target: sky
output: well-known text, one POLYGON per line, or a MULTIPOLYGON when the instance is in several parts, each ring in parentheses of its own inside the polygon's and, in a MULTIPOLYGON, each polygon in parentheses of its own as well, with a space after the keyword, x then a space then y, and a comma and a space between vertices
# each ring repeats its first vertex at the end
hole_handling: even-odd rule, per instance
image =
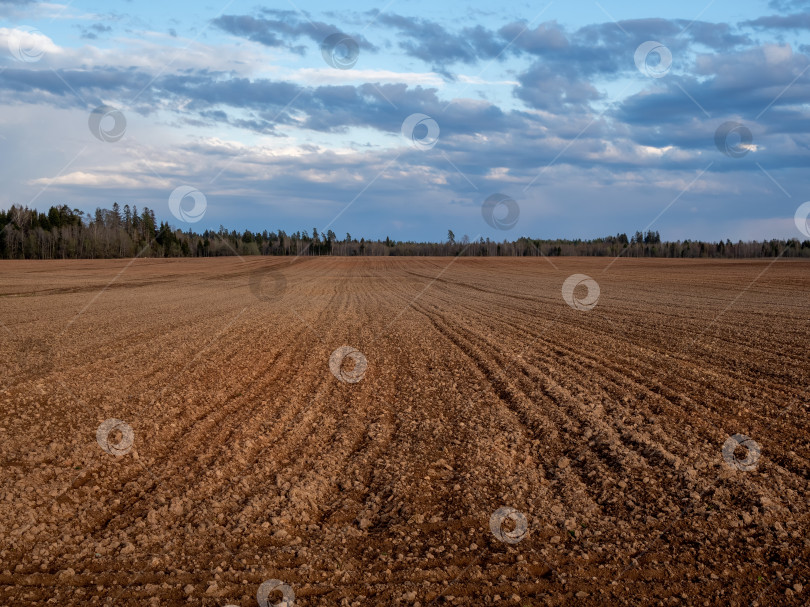
POLYGON ((0 209, 17 203, 41 210, 60 203, 89 213, 116 203, 153 208, 157 218, 181 229, 317 230, 375 238, 443 241, 451 228, 458 238, 590 238, 651 228, 665 239, 736 240, 809 237, 798 229, 795 214, 810 195, 810 0, 682 0, 676 3, 643 3, 614 0, 515 2, 354 1, 351 5, 295 0, 263 4, 237 1, 0 1, 0 209))

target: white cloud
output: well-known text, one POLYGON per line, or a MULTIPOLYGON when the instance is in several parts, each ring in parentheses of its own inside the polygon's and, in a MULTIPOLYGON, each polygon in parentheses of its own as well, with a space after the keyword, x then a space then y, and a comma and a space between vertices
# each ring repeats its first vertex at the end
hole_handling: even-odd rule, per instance
POLYGON ((64 51, 59 47, 47 36, 34 28, 26 27, 18 27, 16 28, 0 28, 0 47, 7 48, 13 58, 22 63, 35 63, 50 55, 59 55, 64 51))
POLYGON ((140 177, 136 178, 125 174, 102 171, 95 172, 75 171, 53 178, 40 178, 32 180, 28 184, 39 186, 64 185, 81 186, 138 188, 149 187, 167 187, 171 185, 167 181, 148 177, 144 178, 140 177))
POLYGON ((441 86, 444 82, 439 75, 433 72, 420 73, 416 72, 396 72, 385 70, 338 70, 331 68, 304 68, 284 74, 286 79, 297 81, 312 85, 329 84, 352 84, 372 82, 387 83, 401 83, 410 85, 441 86))
POLYGON ((503 80, 498 80, 492 81, 481 78, 477 76, 468 76, 460 73, 456 78, 461 82, 466 84, 483 85, 491 85, 514 86, 520 86, 519 81, 503 80))
POLYGON ((639 145, 637 148, 638 153, 643 156, 662 157, 666 153, 673 149, 673 146, 658 147, 650 146, 639 145))
POLYGON ((105 48, 90 44, 74 48, 60 46, 44 33, 30 28, 18 27, 14 28, 0 28, 0 50, 8 48, 12 55, 29 62, 28 67, 60 69, 91 69, 100 67, 139 68, 156 73, 174 73, 181 70, 198 69, 229 72, 244 75, 279 71, 268 59, 268 52, 253 45, 238 46, 214 46, 193 40, 178 38, 155 32, 144 32, 141 38, 118 37, 108 41, 115 47, 105 48))

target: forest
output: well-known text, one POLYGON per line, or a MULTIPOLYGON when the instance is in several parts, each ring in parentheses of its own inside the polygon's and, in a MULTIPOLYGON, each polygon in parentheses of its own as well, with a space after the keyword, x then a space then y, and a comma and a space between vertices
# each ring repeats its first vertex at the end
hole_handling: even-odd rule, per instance
POLYGON ((518 238, 514 240, 471 239, 467 234, 459 238, 449 229, 445 242, 419 242, 357 238, 348 233, 341 239, 331 230, 321 233, 316 228, 288 233, 282 230, 256 232, 228 230, 224 227, 199 233, 175 229, 166 222, 157 222, 152 209, 114 203, 111 209, 97 209, 93 215, 65 205, 51 206, 47 213, 16 205, 7 210, 0 210, 0 259, 84 259, 150 257, 201 257, 241 255, 436 256, 607 256, 688 258, 733 258, 810 257, 810 240, 727 241, 707 242, 694 240, 662 241, 658 231, 636 232, 630 236, 624 233, 588 240, 518 238))

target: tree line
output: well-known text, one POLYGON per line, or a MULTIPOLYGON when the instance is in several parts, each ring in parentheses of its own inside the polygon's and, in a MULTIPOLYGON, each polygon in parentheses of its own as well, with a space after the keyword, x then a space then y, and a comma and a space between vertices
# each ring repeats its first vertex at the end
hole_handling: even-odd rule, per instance
POLYGON ((115 203, 111 209, 97 209, 93 215, 65 205, 53 206, 45 213, 14 204, 8 211, 0 210, 0 259, 51 259, 157 257, 205 257, 239 255, 442 256, 605 256, 693 258, 810 257, 810 240, 799 239, 736 242, 662 241, 657 231, 637 232, 587 240, 517 238, 498 242, 487 238, 471 239, 466 235, 459 238, 449 229, 445 242, 423 242, 356 239, 348 233, 341 240, 331 229, 322 234, 315 228, 289 234, 282 230, 258 232, 227 230, 221 225, 218 231, 209 230, 199 233, 174 229, 166 222, 156 222, 154 210, 115 203))

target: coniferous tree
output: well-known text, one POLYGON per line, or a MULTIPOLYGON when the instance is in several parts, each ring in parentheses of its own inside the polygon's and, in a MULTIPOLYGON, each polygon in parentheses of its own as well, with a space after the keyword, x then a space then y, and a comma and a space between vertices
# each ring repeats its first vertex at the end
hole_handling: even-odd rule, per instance
POLYGON ((556 256, 573 255, 693 258, 810 257, 810 240, 791 239, 762 242, 744 242, 662 241, 658 231, 635 232, 631 239, 625 233, 588 240, 547 240, 524 237, 496 242, 482 237, 473 244, 465 234, 459 246, 451 229, 444 243, 398 241, 388 236, 383 240, 354 240, 348 232, 344 241, 339 241, 331 228, 322 233, 313 227, 311 239, 306 230, 288 235, 282 228, 274 232, 245 230, 241 233, 221 226, 217 232, 206 230, 201 234, 189 229, 186 233, 174 228, 167 222, 156 223, 154 210, 144 207, 140 214, 136 206, 124 205, 122 215, 120 205, 115 202, 110 210, 99 208, 87 215, 64 204, 50 207, 46 214, 14 204, 7 210, 0 209, 0 258, 10 259, 33 258, 94 258, 148 256, 292 255, 436 255, 489 256, 556 256))

